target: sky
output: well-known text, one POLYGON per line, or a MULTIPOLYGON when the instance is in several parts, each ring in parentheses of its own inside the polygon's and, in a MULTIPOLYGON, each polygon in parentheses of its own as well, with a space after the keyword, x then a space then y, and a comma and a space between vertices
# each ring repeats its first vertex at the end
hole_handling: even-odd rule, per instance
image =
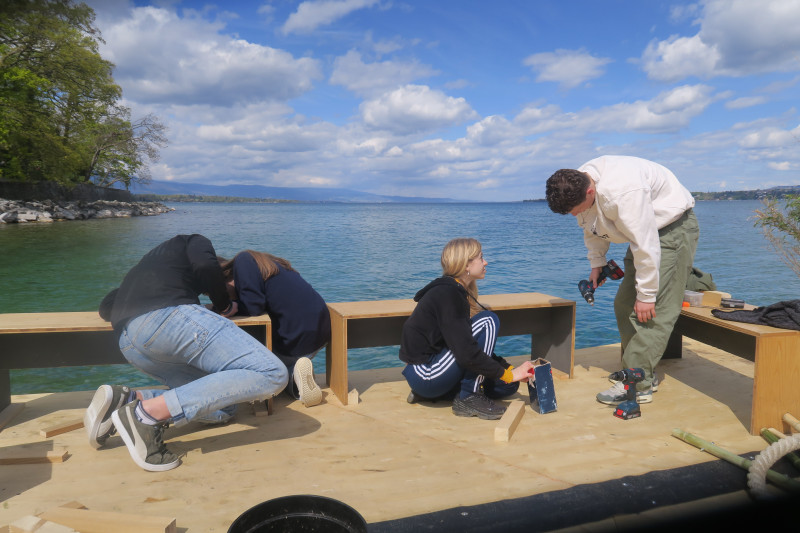
POLYGON ((100 55, 115 64, 113 75, 134 118, 153 113, 168 127, 169 144, 150 166, 153 180, 222 185, 243 184, 295 187, 340 187, 378 194, 486 201, 513 201, 543 198, 546 179, 559 168, 575 168, 597 156, 611 154, 645 157, 669 167, 690 191, 744 190, 800 184, 800 0, 704 0, 697 2, 642 0, 378 0, 168 1, 89 0, 104 41, 100 55))

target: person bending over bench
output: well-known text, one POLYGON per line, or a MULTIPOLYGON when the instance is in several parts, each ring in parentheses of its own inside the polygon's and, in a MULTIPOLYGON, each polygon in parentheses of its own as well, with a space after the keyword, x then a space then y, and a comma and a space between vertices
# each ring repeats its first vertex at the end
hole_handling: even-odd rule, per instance
POLYGON ((164 429, 171 423, 181 425, 191 421, 222 423, 231 419, 237 403, 268 399, 281 392, 288 383, 288 373, 283 363, 261 343, 226 318, 237 314, 238 304, 230 299, 212 242, 201 234, 175 236, 151 250, 128 272, 119 288, 110 292, 101 303, 100 314, 118 333, 121 352, 132 365, 166 385, 168 389, 133 390, 119 385, 103 385, 97 389, 83 419, 90 445, 101 448, 114 431, 118 431, 135 463, 147 471, 167 471, 180 465, 180 457, 168 450, 163 440, 164 429), (223 310, 219 314, 200 304, 199 294, 208 294, 215 309, 223 310))
POLYGON ((487 262, 483 259, 481 244, 475 239, 460 238, 451 240, 444 248, 441 258, 443 276, 431 282, 417 293, 413 299, 419 303, 403 326, 399 357, 407 365, 402 372, 411 388, 408 402, 449 397, 455 392, 452 409, 456 416, 474 416, 489 420, 501 418, 506 408, 496 404, 490 398, 502 398, 514 394, 518 389, 520 381, 526 381, 533 366, 528 360, 515 369, 503 359, 493 354, 499 323, 498 316, 478 303, 476 280, 485 278, 487 262))

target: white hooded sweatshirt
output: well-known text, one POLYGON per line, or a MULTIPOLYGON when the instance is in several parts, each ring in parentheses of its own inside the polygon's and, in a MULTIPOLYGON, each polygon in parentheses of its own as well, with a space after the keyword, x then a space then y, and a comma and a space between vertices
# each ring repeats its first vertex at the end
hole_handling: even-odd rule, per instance
POLYGON ((636 273, 637 299, 643 302, 655 302, 659 286, 659 270, 661 251, 658 230, 679 219, 686 211, 694 206, 694 198, 670 170, 661 165, 641 158, 626 156, 601 156, 582 165, 578 170, 587 174, 594 181, 597 197, 591 207, 576 217, 584 232, 584 238, 592 268, 604 266, 607 262, 605 255, 611 242, 618 243, 628 242, 632 251, 636 273))

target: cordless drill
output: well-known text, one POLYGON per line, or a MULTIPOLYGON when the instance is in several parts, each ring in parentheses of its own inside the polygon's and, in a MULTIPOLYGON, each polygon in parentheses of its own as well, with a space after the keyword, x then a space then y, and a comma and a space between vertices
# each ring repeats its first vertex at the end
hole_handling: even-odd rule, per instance
POLYGON ((622 381, 627 392, 626 400, 618 405, 613 414, 616 417, 626 420, 642 416, 638 402, 636 402, 636 383, 643 381, 645 376, 642 368, 628 368, 611 374, 609 378, 615 381, 622 381))
MULTIPOLYGON (((614 260, 609 260, 607 264, 602 268, 597 280, 598 286, 604 279, 608 278, 614 280, 621 279, 624 275, 623 270, 618 266, 614 260)), ((581 280, 578 285, 579 290, 584 299, 590 304, 593 305, 594 301, 594 293, 595 289, 590 280, 581 280)))

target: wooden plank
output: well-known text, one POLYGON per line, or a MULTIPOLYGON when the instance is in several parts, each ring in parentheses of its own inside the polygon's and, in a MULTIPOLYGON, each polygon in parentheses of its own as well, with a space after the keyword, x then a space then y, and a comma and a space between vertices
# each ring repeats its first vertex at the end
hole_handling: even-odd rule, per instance
MULTIPOLYGON (((26 333, 69 332, 92 331, 113 331, 111 324, 100 317, 97 311, 88 311, 86 312, 61 312, 39 313, 10 313, 0 314, 0 334, 26 333)), ((271 321, 267 314, 257 316, 236 316, 231 319, 238 325, 270 325, 271 321)))
POLYGON ((326 349, 326 377, 332 391, 343 405, 348 405, 348 369, 347 365, 348 333, 348 320, 336 311, 331 308, 331 330, 332 336, 331 341, 326 349))
POLYGON ((67 450, 57 451, 48 451, 44 452, 35 450, 4 450, 0 449, 0 465, 13 465, 28 464, 51 463, 60 463, 64 461, 68 458, 69 454, 67 450))
POLYGON ((39 516, 47 520, 68 526, 83 533, 106 533, 110 532, 121 533, 177 533, 176 518, 153 516, 145 513, 133 514, 115 513, 57 507, 43 512, 39 516))
POLYGON ((495 429, 494 441, 499 442, 508 442, 518 426, 523 416, 525 403, 520 400, 513 400, 510 403, 495 429))
POLYGON ((78 429, 83 428, 84 424, 82 419, 75 419, 77 420, 66 421, 56 425, 43 429, 39 431, 40 435, 47 438, 72 431, 78 429))

